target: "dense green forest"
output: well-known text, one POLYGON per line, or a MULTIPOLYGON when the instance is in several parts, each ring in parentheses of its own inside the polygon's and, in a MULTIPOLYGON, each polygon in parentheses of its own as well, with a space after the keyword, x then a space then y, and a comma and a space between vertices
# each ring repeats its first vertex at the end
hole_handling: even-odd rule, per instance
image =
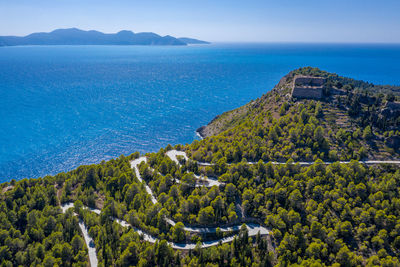
POLYGON ((387 160, 400 158, 398 146, 393 142, 399 135, 400 117, 383 111, 389 102, 399 101, 394 87, 374 85, 342 77, 311 68, 302 68, 289 73, 272 91, 241 108, 223 114, 209 124, 206 132, 213 134, 189 145, 168 146, 154 153, 146 154, 147 161, 140 164, 141 183, 130 163, 141 156, 138 152, 94 165, 82 166, 72 171, 42 178, 1 183, 0 232, 0 263, 5 266, 87 266, 89 262, 87 247, 78 224, 80 220, 86 225, 93 240, 100 266, 289 266, 400 266, 400 166, 390 164, 364 165, 361 160, 374 159, 387 160), (332 96, 327 90, 324 100, 296 99, 290 98, 290 84, 296 74, 326 77, 329 87, 346 93, 332 96), (250 236, 244 224, 238 231, 201 233, 185 231, 184 226, 218 227, 238 225, 250 222, 257 223, 271 230, 269 235, 250 236), (233 235, 233 241, 202 249, 201 242, 219 239, 233 235), (180 165, 165 154, 173 149, 187 152, 189 160, 179 157, 180 165), (194 249, 186 250, 173 249, 169 242, 198 244, 194 249), (197 177, 216 177, 220 185, 207 186, 197 177), (148 242, 134 229, 138 229, 158 239, 155 243, 148 242), (63 214, 60 204, 74 202, 76 206, 63 214), (121 226, 114 218, 127 221, 131 228, 121 226), (155 204, 146 189, 147 184, 157 200, 155 204), (83 207, 102 209, 100 215, 83 207), (299 165, 299 161, 315 162, 309 165, 299 165), (175 221, 175 225, 168 224, 168 219, 175 221), (351 161, 345 164, 338 161, 351 161))

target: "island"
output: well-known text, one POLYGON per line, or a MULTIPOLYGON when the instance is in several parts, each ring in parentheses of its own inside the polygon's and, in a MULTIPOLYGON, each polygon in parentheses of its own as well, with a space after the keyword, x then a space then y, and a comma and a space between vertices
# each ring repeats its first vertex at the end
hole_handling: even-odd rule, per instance
POLYGON ((190 44, 208 44, 208 42, 190 38, 176 38, 168 35, 163 36, 150 32, 135 33, 131 31, 124 30, 114 34, 108 34, 93 30, 86 31, 75 28, 71 28, 67 29, 59 29, 46 33, 42 32, 38 33, 33 33, 23 37, 15 36, 0 36, 0 46, 12 46, 35 45, 163 45, 184 46, 190 44))
POLYGON ((208 42, 196 39, 184 37, 180 37, 182 38, 177 38, 180 40, 186 43, 187 44, 210 44, 210 42, 208 42))

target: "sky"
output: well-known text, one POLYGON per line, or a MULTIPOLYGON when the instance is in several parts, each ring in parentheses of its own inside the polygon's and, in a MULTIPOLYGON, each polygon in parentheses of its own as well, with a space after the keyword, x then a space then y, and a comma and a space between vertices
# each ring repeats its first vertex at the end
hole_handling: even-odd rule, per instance
POLYGON ((177 37, 192 37, 214 42, 308 42, 363 43, 400 43, 400 0, 394 0, 242 0, 120 0, 0 0, 0 35, 13 35, 22 36, 34 32, 47 32, 59 28, 69 28, 74 27, 86 30, 97 30, 108 33, 117 32, 121 30, 130 30, 134 32, 153 32, 163 35, 171 35, 177 37))

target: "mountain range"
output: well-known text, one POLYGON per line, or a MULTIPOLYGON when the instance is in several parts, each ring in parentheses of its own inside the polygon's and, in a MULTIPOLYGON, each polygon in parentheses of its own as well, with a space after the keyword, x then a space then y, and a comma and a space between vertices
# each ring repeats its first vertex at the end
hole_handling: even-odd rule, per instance
POLYGON ((150 32, 135 33, 131 31, 123 30, 113 34, 104 33, 93 30, 86 31, 75 28, 71 28, 67 29, 57 29, 51 32, 47 33, 44 32, 34 33, 22 37, 16 36, 0 36, 0 46, 10 46, 33 45, 180 45, 182 46, 190 44, 208 44, 208 42, 190 38, 177 38, 169 35, 163 36, 150 32))

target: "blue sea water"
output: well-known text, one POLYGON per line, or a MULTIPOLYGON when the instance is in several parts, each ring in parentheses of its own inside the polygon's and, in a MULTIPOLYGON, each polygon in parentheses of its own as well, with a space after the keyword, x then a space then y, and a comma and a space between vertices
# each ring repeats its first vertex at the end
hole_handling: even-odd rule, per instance
POLYGON ((189 143, 196 139, 195 130, 222 112, 238 107, 260 96, 272 88, 289 71, 302 66, 315 66, 331 72, 379 84, 400 84, 400 45, 285 44, 214 44, 201 46, 176 47, 148 46, 50 46, 0 47, 0 181, 30 177, 37 177, 70 170, 80 165, 95 163, 125 154, 156 151, 168 144, 189 143))

